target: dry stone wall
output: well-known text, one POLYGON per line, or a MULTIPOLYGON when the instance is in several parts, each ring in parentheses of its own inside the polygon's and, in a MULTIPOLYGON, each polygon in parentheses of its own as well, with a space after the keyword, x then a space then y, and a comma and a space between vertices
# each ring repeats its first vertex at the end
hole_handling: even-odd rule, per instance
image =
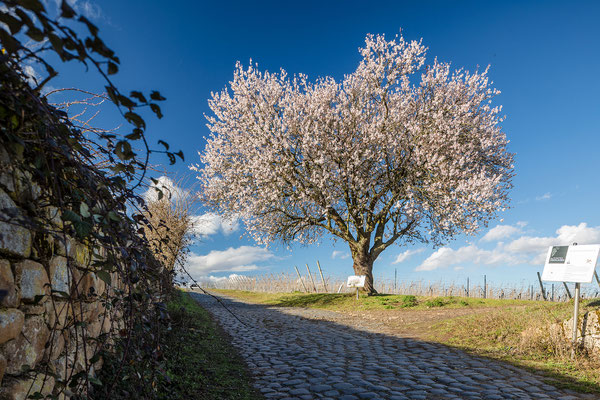
POLYGON ((24 174, 13 168, 6 152, 0 148, 0 212, 5 217, 0 219, 0 400, 22 400, 37 392, 45 396, 55 395, 59 398, 69 397, 68 381, 73 375, 83 371, 91 376, 102 364, 102 359, 96 356, 100 347, 110 343, 110 336, 120 329, 119 313, 107 300, 109 291, 119 290, 114 273, 109 286, 90 269, 90 261, 102 258, 102 251, 95 250, 73 238, 61 235, 62 221, 57 209, 44 204, 44 192, 24 174), (23 217, 37 214, 42 209, 50 222, 45 230, 28 228, 23 217))

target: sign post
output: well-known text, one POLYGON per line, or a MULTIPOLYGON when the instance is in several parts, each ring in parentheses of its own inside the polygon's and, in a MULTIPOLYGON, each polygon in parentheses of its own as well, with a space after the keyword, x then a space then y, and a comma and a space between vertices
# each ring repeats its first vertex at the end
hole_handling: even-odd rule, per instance
POLYGON ((347 280, 347 287, 355 287, 356 289, 356 300, 360 299, 359 298, 359 289, 360 287, 364 287, 365 283, 366 276, 362 275, 363 276, 349 276, 347 280))
POLYGON ((551 246, 548 251, 541 280, 562 282, 568 290, 565 282, 575 282, 575 294, 572 334, 573 348, 571 356, 574 359, 577 342, 577 334, 580 292, 580 283, 591 283, 595 273, 595 269, 600 251, 600 245, 578 245, 574 243, 570 246, 551 246))

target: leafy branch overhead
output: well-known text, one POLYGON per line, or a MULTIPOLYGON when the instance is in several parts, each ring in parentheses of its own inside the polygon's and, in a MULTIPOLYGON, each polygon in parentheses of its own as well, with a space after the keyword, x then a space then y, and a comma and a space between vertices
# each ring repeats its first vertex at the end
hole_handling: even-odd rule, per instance
MULTIPOLYGON (((166 150, 151 150, 145 138, 146 122, 138 110, 142 108, 149 108, 158 118, 162 118, 163 114, 159 103, 166 99, 157 91, 151 91, 148 97, 139 91, 131 91, 128 96, 115 86, 110 77, 119 71, 120 59, 104 42, 99 36, 99 28, 83 15, 78 15, 66 0, 61 2, 58 19, 48 15, 45 5, 40 0, 14 1, 4 1, 6 8, 0 10, 0 41, 4 53, 2 57, 20 65, 27 64, 37 65, 44 69, 46 74, 37 85, 35 89, 39 94, 46 84, 59 73, 49 62, 46 53, 52 52, 59 56, 62 62, 78 61, 88 68, 93 67, 104 79, 106 93, 122 115, 134 128, 120 140, 113 135, 100 135, 108 143, 107 147, 112 149, 116 157, 115 164, 110 168, 116 173, 125 173, 128 179, 133 179, 132 168, 147 168, 150 153, 165 153, 172 165, 179 158, 183 160, 183 153, 166 150), (142 141, 147 154, 140 160, 136 159, 137 154, 131 150, 132 146, 131 141, 142 141), (80 25, 87 31, 87 35, 78 35, 80 25), (35 42, 36 46, 25 45, 25 39, 35 42)), ((146 172, 141 172, 140 183, 146 172)))
MULTIPOLYGON (((68 330, 78 340, 71 340, 78 366, 56 378, 55 395, 59 397, 67 390, 76 397, 84 397, 92 384, 97 398, 121 398, 115 387, 129 382, 140 398, 151 398, 165 363, 160 342, 160 325, 168 322, 163 302, 172 287, 173 274, 156 259, 144 234, 145 229, 152 229, 143 198, 136 194, 136 189, 144 181, 151 153, 165 153, 173 163, 184 155, 180 152, 172 152, 164 141, 159 144, 165 149, 151 150, 146 140, 146 122, 140 110, 148 107, 158 118, 163 117, 159 102, 166 100, 157 90, 146 94, 135 90, 126 95, 112 83, 111 76, 119 71, 120 60, 98 35, 98 28, 63 1, 57 17, 49 16, 45 7, 49 4, 38 0, 21 0, 0 2, 0 152, 2 167, 0 194, 8 196, 18 207, 0 210, 0 223, 24 227, 31 234, 32 254, 47 268, 56 254, 64 254, 68 276, 90 277, 109 286, 105 291, 79 290, 75 283, 65 290, 50 290, 50 301, 68 302, 73 315, 69 326, 58 327, 57 318, 50 330, 68 330), (122 138, 111 131, 90 129, 73 123, 66 112, 50 104, 41 89, 57 74, 57 69, 47 61, 57 54, 62 62, 76 60, 103 77, 107 96, 133 128, 122 138), (98 337, 87 337, 87 323, 83 317, 85 302, 103 304, 105 316, 110 314, 111 325, 98 337), (107 361, 112 357, 117 367, 115 374, 101 379, 94 375, 95 365, 100 359, 107 361), (25 68, 33 66, 46 72, 41 81, 33 83, 25 68), (128 375, 119 373, 126 363, 135 373, 128 375), (36 42, 36 47, 29 48, 26 41, 36 42)), ((48 357, 31 367, 32 372, 50 374, 48 357)), ((32 399, 42 395, 31 391, 32 399)))

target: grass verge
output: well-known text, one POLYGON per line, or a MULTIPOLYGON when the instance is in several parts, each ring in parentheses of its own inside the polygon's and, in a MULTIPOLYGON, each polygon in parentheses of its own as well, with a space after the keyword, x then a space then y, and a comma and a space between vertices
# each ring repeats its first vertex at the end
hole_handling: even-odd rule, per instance
MULTIPOLYGON (((564 321, 572 316, 573 303, 559 303, 536 301, 463 298, 459 297, 437 297, 433 298, 397 295, 361 296, 358 302, 352 294, 263 293, 223 290, 217 291, 248 302, 275 306, 317 308, 343 312, 365 311, 365 315, 376 314, 381 321, 386 320, 385 316, 401 316, 410 314, 412 319, 430 320, 433 313, 435 320, 419 325, 419 339, 440 343, 461 349, 473 354, 507 362, 545 375, 548 382, 556 386, 582 392, 600 394, 600 361, 580 354, 574 360, 570 359, 570 345, 561 338, 554 337, 548 328, 552 325, 564 321), (465 313, 456 311, 461 308, 465 313)), ((598 300, 583 300, 581 306, 580 315, 589 310, 598 310, 598 300)))
POLYGON ((252 386, 250 376, 243 361, 232 347, 224 331, 214 322, 206 311, 187 293, 178 291, 167 306, 171 319, 171 330, 165 334, 165 348, 168 349, 166 368, 166 374, 171 382, 162 386, 158 394, 158 399, 199 399, 252 400, 264 399, 252 386))

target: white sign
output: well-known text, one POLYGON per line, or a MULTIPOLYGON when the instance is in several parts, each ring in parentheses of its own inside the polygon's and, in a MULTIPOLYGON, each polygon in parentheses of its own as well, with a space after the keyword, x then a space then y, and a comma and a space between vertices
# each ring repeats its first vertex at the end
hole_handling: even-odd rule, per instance
POLYGON ((365 283, 365 280, 366 276, 349 276, 347 280, 347 287, 356 287, 356 288, 360 287, 364 287, 365 283))
POLYGON ((575 245, 573 246, 551 246, 548 251, 542 276, 542 280, 547 281, 571 282, 580 283, 591 283, 600 251, 600 245, 575 245))

